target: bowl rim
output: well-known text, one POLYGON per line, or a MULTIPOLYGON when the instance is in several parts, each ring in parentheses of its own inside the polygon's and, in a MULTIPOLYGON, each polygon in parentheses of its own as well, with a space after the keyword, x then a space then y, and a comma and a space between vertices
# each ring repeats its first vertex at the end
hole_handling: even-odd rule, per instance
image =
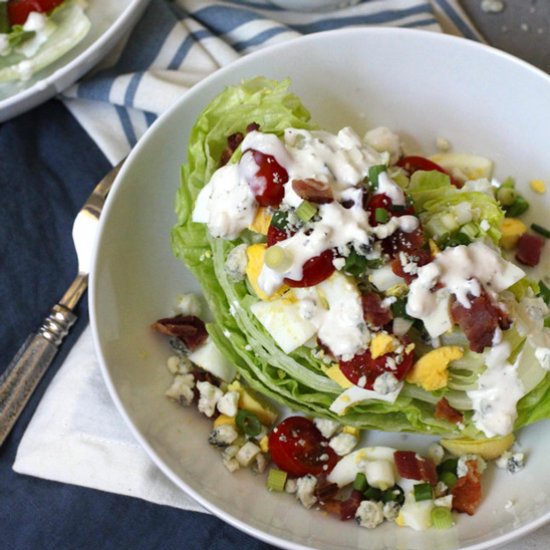
MULTIPOLYGON (((101 371, 110 395, 130 431, 160 470, 179 488, 183 490, 208 511, 234 527, 264 542, 293 550, 311 550, 311 547, 267 533, 235 517, 230 513, 211 503, 199 493, 193 489, 167 466, 139 431, 128 414, 110 375, 109 367, 103 353, 102 344, 98 329, 99 320, 96 314, 98 257, 101 244, 103 231, 111 212, 111 205, 122 186, 128 181, 126 175, 134 161, 151 140, 161 131, 165 123, 187 101, 230 73, 267 54, 289 48, 289 44, 314 42, 334 39, 335 37, 367 34, 378 35, 410 36, 425 40, 454 43, 463 49, 481 52, 498 57, 521 68, 544 80, 550 89, 550 75, 526 61, 492 46, 450 34, 411 28, 395 27, 351 27, 314 33, 269 46, 253 52, 217 70, 193 86, 152 124, 132 150, 116 178, 111 191, 108 196, 100 222, 100 234, 94 250, 89 289, 89 307, 93 341, 101 371)), ((550 507, 546 514, 512 531, 490 540, 465 546, 461 546, 459 550, 483 550, 512 542, 534 531, 550 521, 550 507)))

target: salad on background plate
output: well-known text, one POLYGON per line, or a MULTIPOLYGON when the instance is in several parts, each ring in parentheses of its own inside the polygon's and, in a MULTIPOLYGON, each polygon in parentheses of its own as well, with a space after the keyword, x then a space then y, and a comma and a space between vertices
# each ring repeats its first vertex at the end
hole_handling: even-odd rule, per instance
MULTIPOLYGON (((529 206, 510 179, 500 182, 492 177, 492 163, 488 158, 451 152, 447 140, 438 139, 439 152, 429 158, 404 154, 399 137, 388 128, 373 128, 361 137, 349 126, 334 134, 318 128, 299 99, 288 91, 288 83, 257 78, 225 90, 203 111, 192 131, 177 200, 178 222, 172 233, 173 251, 199 279, 213 320, 207 323, 198 297, 181 297, 177 315, 156 321, 154 328, 169 335, 177 353, 167 361, 175 380, 167 395, 186 405, 196 401, 199 411, 215 421, 209 443, 221 448, 224 463, 231 472, 248 465, 261 473, 272 461, 267 480, 268 488, 295 493, 305 507, 316 506, 343 519, 353 519, 369 529, 387 520, 419 530, 453 525, 451 510, 474 514, 482 499, 481 476, 489 459, 515 473, 523 468, 524 455, 515 447, 514 431, 550 415, 550 335, 548 326, 550 289, 529 271, 539 263, 548 230, 538 225, 528 226, 520 219, 529 206), (404 449, 368 446, 368 430, 417 433, 436 436, 423 456, 404 449)), ((544 193, 543 181, 533 181, 532 188, 544 193)))
POLYGON ((0 84, 15 81, 27 81, 36 73, 51 64, 73 48, 86 36, 92 24, 84 12, 88 4, 82 0, 0 0, 0 84))

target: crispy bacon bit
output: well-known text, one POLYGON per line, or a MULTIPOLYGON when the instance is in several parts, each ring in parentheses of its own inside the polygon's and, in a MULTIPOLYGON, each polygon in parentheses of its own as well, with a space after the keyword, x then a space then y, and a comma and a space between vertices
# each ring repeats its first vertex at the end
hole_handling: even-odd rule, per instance
POLYGON ((391 235, 382 241, 382 247, 384 252, 394 258, 401 252, 405 252, 411 255, 417 255, 425 243, 425 237, 422 228, 419 226, 416 230, 408 233, 398 229, 391 235))
POLYGON ((337 484, 333 483, 327 481, 325 477, 319 477, 314 490, 315 495, 321 504, 325 502, 330 500, 334 500, 334 498, 339 489, 337 484))
POLYGON ((545 242, 543 237, 527 233, 524 233, 520 238, 517 245, 516 258, 518 262, 531 267, 538 265, 543 247, 545 242))
POLYGON ((437 475, 435 463, 431 459, 421 457, 412 451, 394 451, 394 458, 398 473, 405 478, 423 481, 435 485, 437 482, 437 475))
POLYGON ((510 320, 507 314, 494 303, 486 292, 482 291, 479 297, 468 295, 470 307, 466 308, 454 298, 451 307, 451 315, 454 322, 458 324, 468 339, 471 348, 474 352, 481 353, 484 348, 492 345, 495 332, 498 327, 504 330, 510 327, 510 320))
MULTIPOLYGON (((242 142, 244 138, 243 134, 240 132, 236 132, 227 137, 227 146, 222 153, 220 160, 220 166, 226 165, 229 161, 234 153, 242 142)), ((259 130, 260 128, 259 124, 253 122, 246 127, 246 133, 259 130)))
POLYGON ((364 318, 367 323, 375 327, 382 327, 391 321, 393 317, 391 309, 382 305, 382 301, 379 295, 373 292, 372 292, 362 296, 362 305, 364 318))
POLYGON ((194 350, 205 342, 208 335, 203 321, 195 316, 178 315, 170 318, 164 318, 160 319, 152 325, 153 329, 161 333, 180 339, 190 351, 194 350))
POLYGON ((343 501, 336 499, 329 500, 321 503, 322 509, 329 513, 336 515, 343 521, 351 519, 355 517, 355 514, 361 502, 364 498, 362 492, 357 490, 352 490, 349 498, 343 501))
POLYGON ((458 479, 451 491, 453 496, 452 505, 453 510, 473 515, 476 511, 481 501, 482 495, 480 476, 477 468, 477 464, 475 460, 466 461, 468 470, 466 474, 458 479))
POLYGON ((464 418, 462 413, 451 407, 446 398, 442 398, 436 403, 434 417, 448 421, 456 424, 462 422, 464 418))
POLYGON ((294 180, 292 183, 292 188, 297 195, 304 200, 317 204, 324 204, 332 202, 334 199, 331 187, 328 183, 311 178, 300 180, 294 180))

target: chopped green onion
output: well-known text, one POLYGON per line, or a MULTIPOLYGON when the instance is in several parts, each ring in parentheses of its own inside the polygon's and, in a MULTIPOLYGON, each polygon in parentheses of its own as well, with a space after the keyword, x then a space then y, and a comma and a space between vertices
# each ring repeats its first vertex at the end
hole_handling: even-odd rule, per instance
POLYGON ((394 318, 403 318, 409 320, 413 320, 406 312, 406 306, 407 302, 406 299, 400 298, 393 302, 390 307, 394 318))
POLYGON ((542 280, 540 281, 539 282, 539 295, 544 301, 547 305, 550 304, 550 289, 542 280))
POLYGON ((460 228, 459 233, 461 233, 465 235, 470 239, 472 240, 478 235, 479 231, 478 232, 478 227, 475 223, 471 222, 464 225, 460 228))
POLYGON ((546 238, 550 238, 550 231, 547 229, 537 224, 533 223, 532 225, 531 223, 531 229, 535 232, 540 234, 541 235, 546 238))
POLYGON ((358 277, 364 274, 368 266, 367 263, 368 263, 367 259, 363 256, 359 255, 356 251, 352 249, 347 257, 346 257, 344 266, 343 271, 353 276, 358 277))
POLYGON ((544 319, 544 327, 549 328, 550 328, 550 316, 544 319))
POLYGON ((527 211, 529 207, 529 204, 522 196, 518 195, 514 202, 510 206, 506 206, 504 209, 507 217, 517 217, 521 215, 527 211))
POLYGON ((420 483, 414 485, 414 496, 416 501, 418 502, 427 500, 431 500, 433 497, 433 491, 432 486, 428 483, 420 483))
POLYGON ((376 222, 381 223, 387 223, 390 218, 390 214, 388 210, 384 208, 376 208, 375 211, 375 218, 376 222))
POLYGON ((440 463, 437 467, 437 471, 441 476, 441 473, 445 472, 449 472, 456 473, 457 468, 458 464, 458 458, 450 458, 440 463))
POLYGON ((368 485, 367 482, 365 474, 359 471, 356 475, 353 485, 353 490, 358 490, 356 491, 364 492, 367 488, 368 485))
POLYGON ((17 27, 18 31, 14 32, 12 31, 9 37, 9 45, 11 48, 15 48, 24 42, 31 39, 36 35, 36 31, 24 31, 21 27, 17 27))
POLYGON ((382 493, 381 498, 382 502, 386 503, 389 502, 396 502, 401 505, 405 499, 403 490, 398 485, 394 485, 394 486, 387 490, 382 493))
POLYGON ((499 189, 506 188, 510 188, 515 189, 515 182, 514 178, 510 177, 508 177, 501 185, 499 189))
POLYGON ((496 196, 497 200, 504 206, 511 206, 515 201, 517 197, 517 193, 514 188, 510 187, 500 187, 497 191, 496 196))
POLYGON ((368 178, 373 189, 376 189, 378 186, 378 178, 381 173, 386 171, 387 167, 384 165, 376 165, 370 167, 368 171, 368 178))
POLYGON ((250 437, 254 437, 260 433, 262 426, 260 421, 257 416, 253 413, 244 409, 240 409, 237 413, 235 420, 237 426, 240 431, 246 435, 250 437))
POLYGON ((431 514, 431 518, 433 526, 437 529, 447 529, 453 526, 454 522, 451 510, 449 508, 441 506, 437 506, 432 509, 431 514))
POLYGON ((287 229, 288 223, 288 213, 284 211, 276 210, 273 215, 270 223, 276 228, 283 231, 287 229))
POLYGON ((377 488, 371 486, 367 486, 367 487, 363 492, 365 499, 375 501, 380 501, 381 499, 381 490, 377 488))
POLYGON ((11 26, 8 14, 7 2, 0 2, 0 33, 7 34, 11 31, 11 26))
POLYGON ((292 263, 292 257, 290 253, 282 247, 277 245, 272 246, 267 248, 265 253, 264 260, 265 263, 269 268, 281 273, 286 271, 292 263))
POLYGON ((310 221, 314 217, 318 211, 317 206, 312 203, 308 201, 304 200, 297 208, 295 212, 297 216, 301 221, 306 222, 310 221))
POLYGON ((270 468, 267 479, 267 490, 273 491, 280 492, 284 490, 287 477, 287 473, 285 471, 274 468, 270 468))
POLYGON ((458 478, 457 477, 453 472, 447 471, 445 471, 440 474, 439 479, 449 488, 453 488, 456 483, 458 478))
POLYGON ((448 234, 441 239, 440 245, 444 248, 453 247, 461 245, 468 245, 472 242, 469 236, 461 231, 455 231, 455 232, 448 234))

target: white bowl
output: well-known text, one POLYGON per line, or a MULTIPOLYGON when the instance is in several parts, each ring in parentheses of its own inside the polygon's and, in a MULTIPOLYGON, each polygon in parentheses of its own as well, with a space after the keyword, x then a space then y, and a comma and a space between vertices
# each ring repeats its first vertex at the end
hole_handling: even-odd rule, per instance
POLYGON ((91 23, 90 31, 79 44, 53 63, 37 73, 27 81, 13 82, 0 84, 0 122, 5 121, 41 104, 70 86, 91 69, 120 41, 139 19, 150 0, 119 0, 112 2, 96 0, 89 2, 86 13, 91 23))
MULTIPOLYGON (((182 409, 163 396, 171 378, 164 366, 170 351, 165 339, 153 333, 148 325, 171 312, 177 294, 199 289, 195 280, 172 255, 168 236, 175 221, 174 197, 179 181, 179 169, 186 156, 187 139, 195 119, 208 102, 227 85, 238 83, 241 79, 261 75, 279 79, 290 76, 293 90, 302 98, 320 124, 332 130, 351 124, 360 131, 383 124, 405 135, 410 145, 432 153, 436 137, 449 138, 456 151, 483 154, 495 160, 497 177, 517 176, 519 184, 550 175, 550 108, 550 78, 529 65, 499 51, 462 39, 419 31, 392 29, 356 29, 314 35, 250 55, 194 87, 175 107, 161 117, 133 151, 118 178, 104 213, 90 290, 91 322, 105 380, 118 408, 151 457, 173 482, 222 519, 268 542, 290 548, 353 549, 412 548, 481 549, 517 538, 550 519, 550 480, 546 468, 550 447, 547 421, 522 430, 519 440, 529 457, 526 469, 515 476, 501 470, 491 472, 484 479, 485 498, 475 517, 461 516, 452 530, 419 532, 389 524, 371 531, 306 510, 287 494, 270 494, 265 488, 265 480, 243 470, 231 476, 222 464, 217 451, 206 444, 211 423, 192 409, 182 409)), ((369 434, 369 443, 384 442, 403 449, 426 449, 426 438, 394 434, 369 434)), ((542 221, 549 204, 548 195, 534 197, 526 185, 525 194, 532 202, 532 217, 542 221)))

